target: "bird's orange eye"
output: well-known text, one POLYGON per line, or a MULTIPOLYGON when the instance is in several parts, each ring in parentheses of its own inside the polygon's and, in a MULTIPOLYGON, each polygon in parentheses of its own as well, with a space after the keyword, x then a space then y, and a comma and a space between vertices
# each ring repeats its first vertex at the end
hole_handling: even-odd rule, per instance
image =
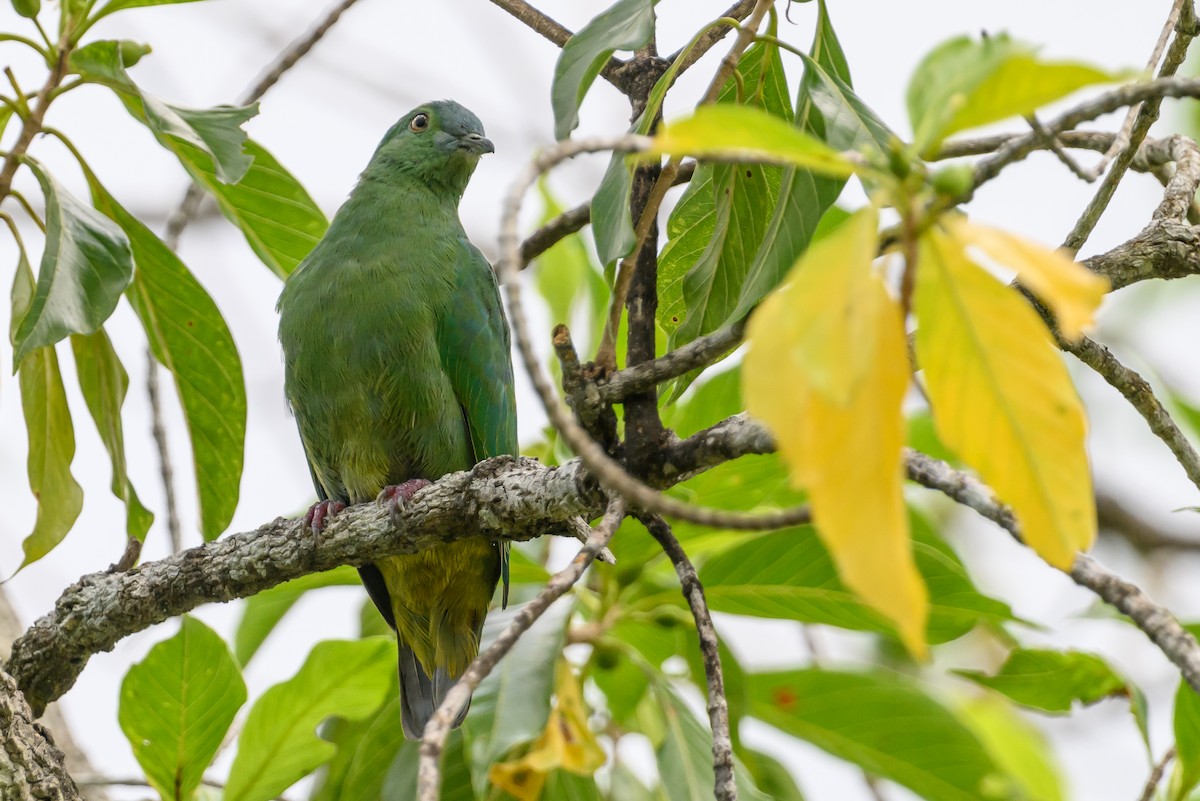
POLYGON ((421 132, 427 129, 429 125, 429 116, 423 113, 419 113, 413 117, 410 123, 410 129, 414 132, 421 132))

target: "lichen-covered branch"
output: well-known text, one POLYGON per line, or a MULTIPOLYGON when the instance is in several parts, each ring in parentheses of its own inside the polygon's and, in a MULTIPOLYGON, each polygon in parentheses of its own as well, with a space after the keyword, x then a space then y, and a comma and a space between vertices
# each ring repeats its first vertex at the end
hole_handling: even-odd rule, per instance
POLYGON ((35 721, 35 717, 18 688, 16 680, 0 668, 0 797, 8 801, 81 801, 76 785, 64 768, 62 752, 55 746, 47 731, 35 721))

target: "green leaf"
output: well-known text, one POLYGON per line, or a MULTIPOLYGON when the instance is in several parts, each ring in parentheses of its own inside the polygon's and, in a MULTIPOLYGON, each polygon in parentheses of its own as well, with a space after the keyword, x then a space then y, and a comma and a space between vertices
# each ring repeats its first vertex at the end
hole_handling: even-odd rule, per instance
POLYGON ((319 724, 331 715, 358 721, 378 709, 394 680, 395 646, 386 638, 372 638, 358 641, 326 641, 316 644, 295 677, 269 688, 251 708, 238 741, 238 751, 231 768, 225 792, 225 801, 266 801, 274 798, 304 776, 333 756, 336 747, 314 735, 319 724))
POLYGON ((326 217, 301 184, 264 148, 253 140, 246 140, 245 153, 254 160, 240 181, 233 184, 222 182, 213 169, 212 160, 194 148, 181 147, 188 156, 185 166, 199 184, 212 194, 222 212, 242 233, 258 257, 278 276, 285 278, 311 250, 323 235, 328 225, 326 217))
POLYGON ((57 343, 72 333, 93 334, 112 313, 122 293, 131 281, 133 262, 128 241, 120 229, 98 212, 72 196, 36 162, 26 161, 42 187, 46 203, 46 240, 35 293, 13 337, 14 353, 14 372, 26 355, 37 348, 57 343))
MULTIPOLYGON (((471 762, 463 730, 452 730, 447 740, 442 761, 442 784, 441 801, 478 801, 472 786, 472 776, 469 767, 471 762)), ((380 801, 392 801, 415 798, 420 743, 406 742, 388 772, 380 801)), ((355 796, 354 801, 360 801, 355 796)))
POLYGON ((170 105, 142 91, 131 79, 125 69, 120 41, 102 40, 90 43, 74 51, 70 57, 69 68, 86 80, 107 86, 116 92, 132 116, 147 126, 161 144, 177 156, 185 168, 194 174, 205 167, 214 172, 221 183, 237 183, 251 166, 252 156, 243 149, 248 138, 240 126, 258 113, 258 103, 243 107, 221 106, 203 110, 187 109, 170 105))
POLYGON ((356 570, 348 565, 326 572, 307 575, 278 585, 248 598, 245 603, 234 639, 234 653, 240 665, 247 665, 269 634, 303 594, 312 589, 333 586, 358 586, 360 581, 356 570))
POLYGON ((561 769, 555 769, 548 774, 542 790, 542 798, 555 801, 604 801, 604 797, 601 793, 594 777, 590 776, 583 776, 561 769))
POLYGON ((322 737, 337 746, 337 752, 326 768, 310 801, 339 801, 344 798, 359 801, 386 801, 382 793, 388 771, 387 767, 396 761, 405 743, 400 717, 398 689, 393 681, 393 686, 375 714, 361 721, 334 720, 333 725, 324 727, 322 737))
POLYGON ((845 178, 856 172, 855 164, 821 141, 764 111, 751 107, 719 104, 700 107, 692 115, 665 125, 655 137, 646 153, 650 155, 692 156, 737 161, 759 161, 804 167, 818 174, 845 178))
MULTIPOLYGON (((659 325, 668 333, 672 350, 725 324, 737 301, 750 264, 760 246, 779 193, 781 167, 753 164, 701 164, 668 221, 668 241, 659 258, 659 325)), ((747 51, 738 66, 739 81, 730 80, 719 94, 717 103, 737 103, 740 86, 745 88, 746 103, 785 120, 792 117, 785 75, 777 47, 761 42, 747 51)))
POLYGON ((1050 713, 1069 712, 1075 701, 1087 706, 1110 697, 1129 697, 1128 683, 1097 655, 1075 651, 1057 651, 1038 649, 1016 649, 1010 653, 997 675, 989 676, 979 671, 957 670, 953 672, 978 684, 1000 692, 1019 704, 1050 713))
POLYGON ((1176 753, 1176 774, 1171 781, 1172 799, 1183 799, 1200 783, 1200 697, 1192 687, 1181 680, 1175 698, 1173 724, 1176 753))
POLYGON ((129 235, 138 269, 126 295, 141 321, 156 359, 172 372, 190 434, 198 488, 201 534, 210 541, 226 529, 237 506, 243 462, 247 405, 241 363, 229 329, 212 299, 182 262, 155 234, 123 208, 88 170, 87 174, 95 207, 111 218, 129 235))
POLYGON ((630 205, 632 186, 632 168, 622 153, 614 153, 592 201, 591 225, 599 261, 606 269, 631 251, 636 241, 635 231, 631 219, 630 205))
MULTIPOLYGON (((662 786, 669 801, 709 801, 713 798, 714 781, 711 733, 665 681, 660 680, 655 683, 655 693, 660 706, 664 724, 662 740, 655 746, 662 786)), ((744 766, 735 758, 735 778, 739 799, 746 801, 771 801, 754 784, 744 766)))
POLYGON ((774 801, 804 801, 804 797, 791 773, 785 765, 774 757, 764 752, 752 749, 742 748, 739 753, 760 790, 774 801))
POLYGON ((1087 85, 1118 80, 1117 75, 1078 62, 1047 62, 1039 60, 1032 49, 1003 33, 976 41, 964 36, 951 39, 932 50, 917 67, 909 83, 907 104, 918 152, 929 153, 949 134, 1015 116, 1028 114, 1087 85))
MULTIPOLYGON (((730 613, 832 625, 844 628, 895 634, 892 625, 841 584, 830 556, 813 529, 805 525, 748 539, 711 557, 699 571, 711 609, 730 613)), ((981 594, 973 585, 966 570, 946 544, 919 518, 910 514, 915 561, 931 595, 927 634, 930 642, 937 644, 958 638, 981 622, 998 624, 1014 619, 1006 604, 981 594)))
POLYGON ((614 5, 593 19, 569 39, 563 47, 555 67, 551 90, 551 97, 555 120, 555 135, 558 140, 566 139, 578 124, 578 111, 585 95, 604 65, 616 50, 636 50, 651 40, 655 30, 654 0, 619 0, 614 5))
POLYGON ((1042 732, 1019 715, 1011 705, 996 696, 982 696, 960 707, 958 711, 964 723, 977 735, 999 767, 1009 776, 1009 797, 1025 799, 1029 801, 1064 801, 1063 780, 1050 743, 1042 732))
MULTIPOLYGON (((513 648, 475 691, 469 712, 462 727, 471 743, 470 766, 476 792, 481 794, 488 785, 487 775, 490 765, 516 746, 536 739, 544 728, 550 712, 550 701, 554 686, 554 666, 565 640, 565 626, 575 605, 571 599, 560 599, 551 606, 518 641, 513 648)), ((508 625, 522 607, 490 613, 484 623, 481 650, 485 650, 508 625)))
POLYGON ((178 4, 194 2, 198 0, 110 0, 104 5, 92 16, 91 23, 111 14, 120 11, 132 8, 160 5, 178 4))
POLYGON ((954 715, 923 692, 911 679, 888 672, 856 673, 809 669, 747 675, 747 685, 752 714, 765 722, 817 746, 839 758, 862 767, 867 773, 899 783, 928 801, 975 801, 993 797, 1003 785, 1003 777, 980 741, 954 715))
POLYGON ((80 387, 86 404, 109 455, 112 466, 112 492, 125 503, 127 510, 126 535, 140 541, 144 539, 154 517, 141 503, 127 475, 121 410, 128 386, 128 377, 106 333, 102 329, 91 335, 71 335, 71 341, 80 387))
MULTIPOLYGON (((38 504, 34 529, 22 542, 24 557, 18 570, 38 560, 51 551, 67 535, 82 509, 83 492, 69 470, 75 451, 73 427, 54 347, 42 347, 33 351, 19 363, 19 382, 22 406, 28 441, 27 470, 30 488, 38 504)), ((34 298, 35 286, 32 272, 22 246, 12 289, 12 315, 9 334, 14 337, 17 322, 27 311, 34 298)))
POLYGON ((238 668, 222 638, 198 620, 185 616, 178 634, 154 646, 143 661, 132 666, 121 685, 119 722, 148 780, 165 801, 189 801, 248 693, 238 668))

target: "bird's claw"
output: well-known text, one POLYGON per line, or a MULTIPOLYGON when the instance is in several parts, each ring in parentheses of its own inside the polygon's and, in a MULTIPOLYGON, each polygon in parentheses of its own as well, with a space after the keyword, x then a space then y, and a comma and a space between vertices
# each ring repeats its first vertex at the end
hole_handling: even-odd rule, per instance
POLYGON ((404 511, 407 503, 422 489, 430 485, 430 481, 423 479, 410 479, 399 484, 386 486, 377 496, 376 503, 387 508, 393 523, 397 522, 400 513, 404 511))
POLYGON ((331 518, 346 508, 346 504, 339 500, 323 500, 311 506, 305 516, 304 522, 305 528, 318 534, 323 532, 331 518))

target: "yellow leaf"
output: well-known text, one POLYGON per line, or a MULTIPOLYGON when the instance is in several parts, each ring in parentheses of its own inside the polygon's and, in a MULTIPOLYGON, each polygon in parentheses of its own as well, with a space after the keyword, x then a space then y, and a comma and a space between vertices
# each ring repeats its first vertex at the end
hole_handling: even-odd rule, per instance
POLYGON ((770 427, 795 483, 808 489, 818 530, 833 557, 844 583, 894 622, 904 643, 917 658, 926 656, 927 593, 913 560, 902 493, 902 449, 905 430, 900 406, 908 383, 908 362, 901 312, 872 268, 876 247, 876 214, 864 209, 798 261, 783 289, 768 298, 750 320, 747 337, 750 346, 742 366, 746 408, 770 427))
POLYGON ((1078 550, 1089 548, 1097 532, 1092 485, 1085 448, 1086 422, 1082 404, 1045 326, 1025 300, 968 258, 959 242, 932 228, 921 239, 916 291, 918 361, 923 370, 939 436, 984 478, 1017 515, 1025 542, 1051 564, 1068 570, 1078 550))
POLYGON ((520 758, 491 766, 487 777, 493 785, 510 793, 522 801, 535 801, 539 799, 548 774, 558 768, 586 776, 592 775, 606 760, 605 754, 587 725, 587 709, 583 701, 579 683, 565 660, 559 660, 556 669, 555 703, 544 730, 527 754, 520 758))
POLYGON ((1001 265, 1016 271, 1019 280, 1050 308, 1064 337, 1073 341, 1078 340, 1084 330, 1094 324, 1094 313, 1111 286, 1107 279, 1092 272, 1070 258, 1062 251, 1050 249, 1005 231, 969 222, 960 215, 946 217, 945 226, 963 247, 976 246, 1001 265))

